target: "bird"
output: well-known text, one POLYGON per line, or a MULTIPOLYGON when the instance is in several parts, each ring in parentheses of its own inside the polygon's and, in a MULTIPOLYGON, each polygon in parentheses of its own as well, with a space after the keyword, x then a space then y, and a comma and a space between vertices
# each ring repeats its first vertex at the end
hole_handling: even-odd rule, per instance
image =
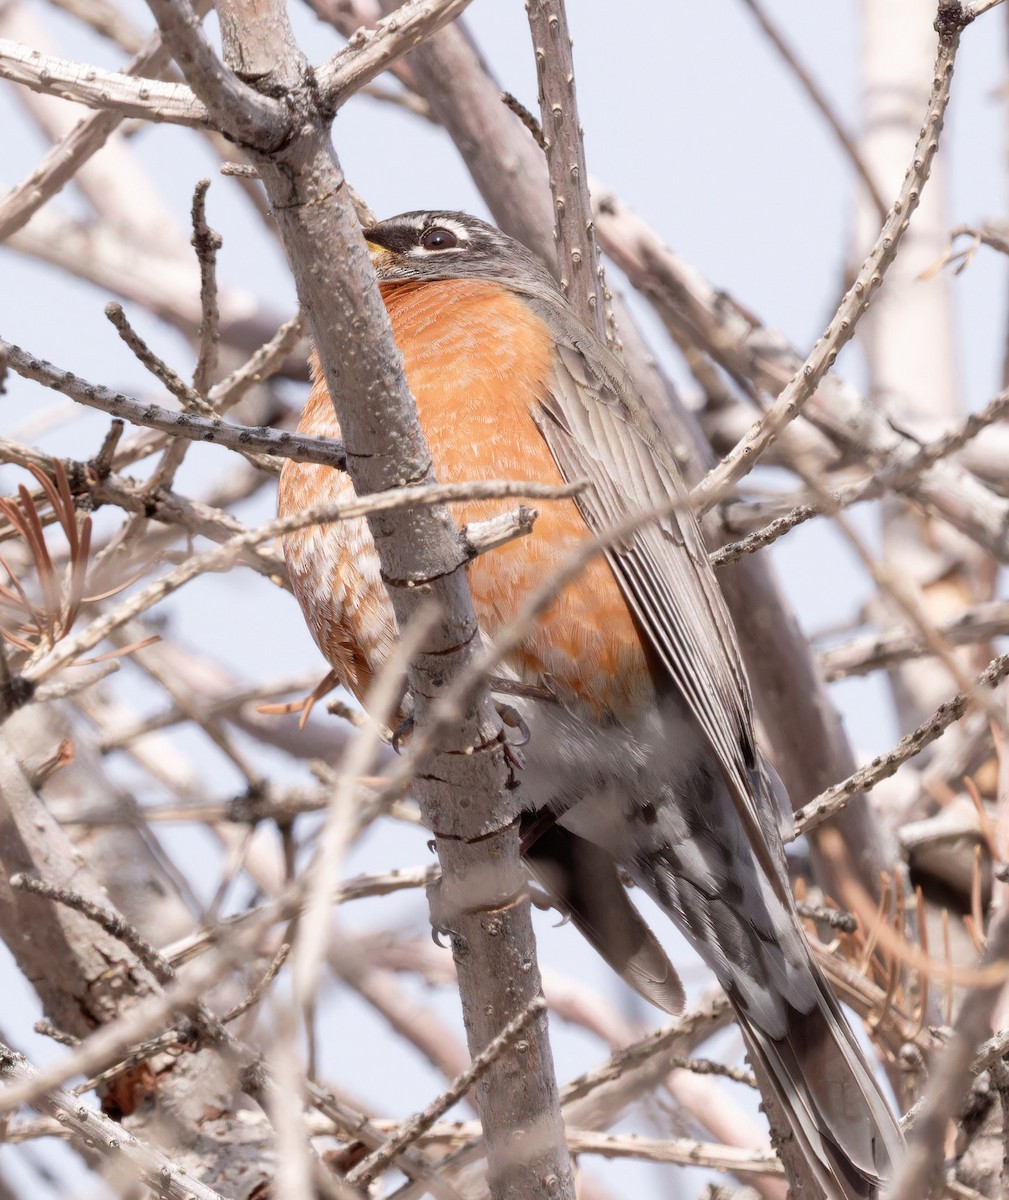
MULTIPOLYGON (((736 636, 675 461, 618 358, 581 320, 541 259, 493 226, 461 211, 415 211, 377 222, 363 231, 439 482, 497 479, 585 484, 573 497, 543 502, 531 532, 472 560, 466 572, 483 637, 492 638, 575 547, 625 522, 532 625, 508 661, 508 704, 517 707, 528 736, 517 772, 523 852, 530 870, 600 954, 642 995, 671 1014, 683 1008, 683 988, 667 954, 628 896, 622 872, 664 909, 713 972, 733 1006, 749 1056, 761 1066, 827 1200, 863 1200, 878 1195, 902 1150, 902 1136, 885 1097, 806 941, 788 884, 781 831, 784 788, 756 744, 751 695, 736 636)), ((360 700, 393 653, 398 635, 367 521, 360 519, 301 529, 283 539, 290 579, 310 629, 337 680, 360 700)), ((354 498, 349 476, 334 469, 287 460, 278 483, 280 515, 354 498)), ((298 431, 339 438, 340 430, 317 359, 312 358, 313 385, 298 431)), ((501 513, 513 501, 475 500, 455 505, 458 520, 471 523, 501 513)))

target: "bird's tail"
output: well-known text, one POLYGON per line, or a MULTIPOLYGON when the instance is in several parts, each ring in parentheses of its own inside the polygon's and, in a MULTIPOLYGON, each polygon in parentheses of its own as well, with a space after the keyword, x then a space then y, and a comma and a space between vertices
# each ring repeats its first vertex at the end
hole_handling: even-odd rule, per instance
POLYGON ((811 963, 820 994, 816 1005, 808 1012, 789 1009, 784 1037, 770 1037, 743 1011, 739 1010, 739 1021, 751 1059, 768 1078, 806 1160, 828 1200, 870 1200, 877 1197, 903 1147, 903 1138, 870 1068, 818 967, 811 963))
POLYGON ((766 851, 758 855, 726 784, 713 772, 697 769, 671 805, 661 806, 652 825, 638 825, 636 842, 625 857, 636 879, 670 915, 718 977, 735 1009, 751 1057, 773 1087, 787 1120, 828 1200, 867 1200, 878 1195, 903 1147, 902 1136, 877 1081, 809 947, 796 914, 788 886, 773 805, 765 793, 758 809, 766 851))

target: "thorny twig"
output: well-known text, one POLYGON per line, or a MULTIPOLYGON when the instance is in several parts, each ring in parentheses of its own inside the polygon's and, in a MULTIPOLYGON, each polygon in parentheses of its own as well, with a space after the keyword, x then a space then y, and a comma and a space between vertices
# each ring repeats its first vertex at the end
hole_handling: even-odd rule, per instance
MULTIPOLYGON (((916 755, 926 746, 937 739, 949 726, 962 717, 967 710, 971 698, 967 693, 961 693, 944 702, 928 719, 901 740, 893 750, 876 758, 845 780, 830 787, 795 813, 795 831, 790 837, 796 837, 820 824, 845 806, 852 796, 870 790, 877 783, 895 773, 900 765, 916 755)), ((1009 674, 1009 653, 993 660, 974 682, 974 689, 993 689, 1009 674)))

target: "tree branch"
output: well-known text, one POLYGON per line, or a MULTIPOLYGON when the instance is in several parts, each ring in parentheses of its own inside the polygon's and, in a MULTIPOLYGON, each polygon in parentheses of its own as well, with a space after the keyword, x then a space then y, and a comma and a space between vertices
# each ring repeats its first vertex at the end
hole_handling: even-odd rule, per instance
POLYGON ((812 104, 820 113, 832 131, 838 144, 861 181, 877 211, 879 222, 885 221, 887 214, 887 206, 854 140, 834 110, 825 93, 810 72, 789 45, 760 0, 742 0, 780 56, 790 69, 812 104))
POLYGON ((599 253, 595 239, 583 140, 576 100, 572 44, 563 0, 529 0, 526 6, 535 52, 542 124, 554 212, 554 235, 561 288, 586 325, 605 341, 608 335, 599 253))
MULTIPOLYGON (((850 642, 820 652, 818 658, 825 678, 830 682, 847 677, 864 675, 877 670, 886 670, 905 661, 931 654, 930 649, 921 637, 905 629, 894 629, 858 638, 850 642)), ((951 646, 968 645, 1009 634, 1009 601, 995 601, 981 602, 945 620, 935 623, 935 632, 951 646)))
POLYGON ((42 93, 77 102, 97 109, 114 111, 120 119, 125 116, 195 127, 207 127, 209 117, 206 106, 196 99, 190 88, 181 84, 136 77, 42 54, 31 47, 0 37, 0 77, 42 93))
POLYGON ((348 45, 315 70, 322 110, 334 114, 347 99, 429 36, 458 17, 472 0, 408 0, 371 30, 361 28, 349 38, 348 45))
POLYGON ((266 150, 281 141, 289 132, 290 114, 283 103, 245 84, 216 54, 188 0, 149 0, 149 7, 157 22, 166 45, 191 86, 198 80, 194 91, 205 106, 215 127, 243 145, 248 142, 266 150))
POLYGON ((35 357, 16 345, 0 341, 0 350, 6 353, 9 366, 18 374, 84 404, 139 426, 156 429, 172 435, 206 442, 245 452, 256 451, 304 462, 311 462, 341 470, 346 469, 346 453, 342 442, 283 431, 230 424, 218 418, 202 417, 193 413, 177 412, 137 400, 99 385, 89 383, 73 374, 35 357))
MULTIPOLYGON (((956 695, 940 705, 928 719, 901 740, 893 750, 878 757, 845 780, 830 787, 795 813, 795 830, 787 841, 807 832, 842 809, 852 796, 869 790, 877 783, 894 774, 900 766, 938 738, 952 724, 963 717, 972 698, 971 692, 956 695)), ((974 690, 995 688, 1009 673, 1009 653, 992 660, 974 682, 974 690)))
POLYGON ((955 57, 965 21, 953 21, 941 27, 933 84, 925 117, 904 182, 875 243, 830 323, 801 367, 752 429, 692 491, 692 503, 699 516, 717 504, 733 485, 750 472, 762 452, 802 410, 837 357, 838 352, 851 339, 859 321, 894 258, 927 181, 948 105, 955 57))
POLYGON ((225 1200, 220 1193, 180 1169, 173 1159, 147 1145, 124 1128, 122 1124, 81 1103, 80 1099, 58 1087, 41 1090, 37 1087, 39 1074, 26 1058, 0 1043, 0 1078, 34 1095, 33 1104, 38 1110, 49 1114, 80 1149, 93 1152, 97 1149, 102 1158, 125 1167, 127 1175, 149 1184, 156 1193, 171 1200, 225 1200))
MULTIPOLYGON (((259 6, 228 2, 219 6, 225 53, 231 61, 262 70, 257 85, 282 90, 292 111, 285 138, 248 147, 270 199, 350 453, 347 463, 358 494, 429 480, 430 463, 354 209, 329 142, 328 118, 318 107, 307 66, 295 44, 283 8, 266 0, 259 6)), ((540 991, 533 938, 518 851, 518 835, 505 786, 509 778, 496 715, 485 688, 481 688, 456 726, 442 739, 429 769, 415 783, 426 824, 434 831, 443 873, 435 920, 451 929, 471 1053, 479 1053, 505 1022, 524 1010, 540 991), (504 1001, 496 982, 504 977, 516 981, 504 1001)), ((472 659, 479 644, 455 528, 437 508, 419 510, 410 521, 372 523, 383 573, 400 628, 407 628, 420 604, 435 602, 442 616, 408 674, 420 732, 431 704, 472 659)), ((563 1140, 545 1021, 540 1017, 529 1029, 530 1050, 519 1063, 507 1055, 493 1064, 481 1084, 480 1098, 494 1193, 498 1196, 537 1196, 548 1176, 558 1196, 571 1195, 571 1172, 563 1140), (520 1127, 534 1132, 520 1153, 513 1132, 520 1127)), ((191 85, 232 135, 242 124, 242 113, 229 111, 234 96, 223 96, 184 55, 182 65, 191 85)), ((178 40, 165 16, 166 0, 153 0, 163 32, 174 52, 178 40)))
MULTIPOLYGON (((24 224, 86 164, 89 158, 101 148, 123 119, 122 113, 104 108, 79 121, 69 132, 53 145, 33 171, 0 200, 0 241, 4 241, 24 224)), ((159 34, 154 33, 142 46, 124 72, 125 76, 159 76, 171 60, 159 34)))

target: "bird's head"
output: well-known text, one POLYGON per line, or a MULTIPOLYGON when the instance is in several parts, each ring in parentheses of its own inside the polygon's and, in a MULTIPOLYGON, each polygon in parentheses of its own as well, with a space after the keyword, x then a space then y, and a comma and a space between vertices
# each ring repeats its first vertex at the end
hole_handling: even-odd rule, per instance
POLYGON ((543 263, 521 244, 486 222, 464 213, 452 211, 418 211, 401 214, 365 228, 364 233, 380 283, 419 282, 452 279, 478 279, 499 283, 516 291, 540 294, 545 290, 556 294, 556 285, 543 263))

